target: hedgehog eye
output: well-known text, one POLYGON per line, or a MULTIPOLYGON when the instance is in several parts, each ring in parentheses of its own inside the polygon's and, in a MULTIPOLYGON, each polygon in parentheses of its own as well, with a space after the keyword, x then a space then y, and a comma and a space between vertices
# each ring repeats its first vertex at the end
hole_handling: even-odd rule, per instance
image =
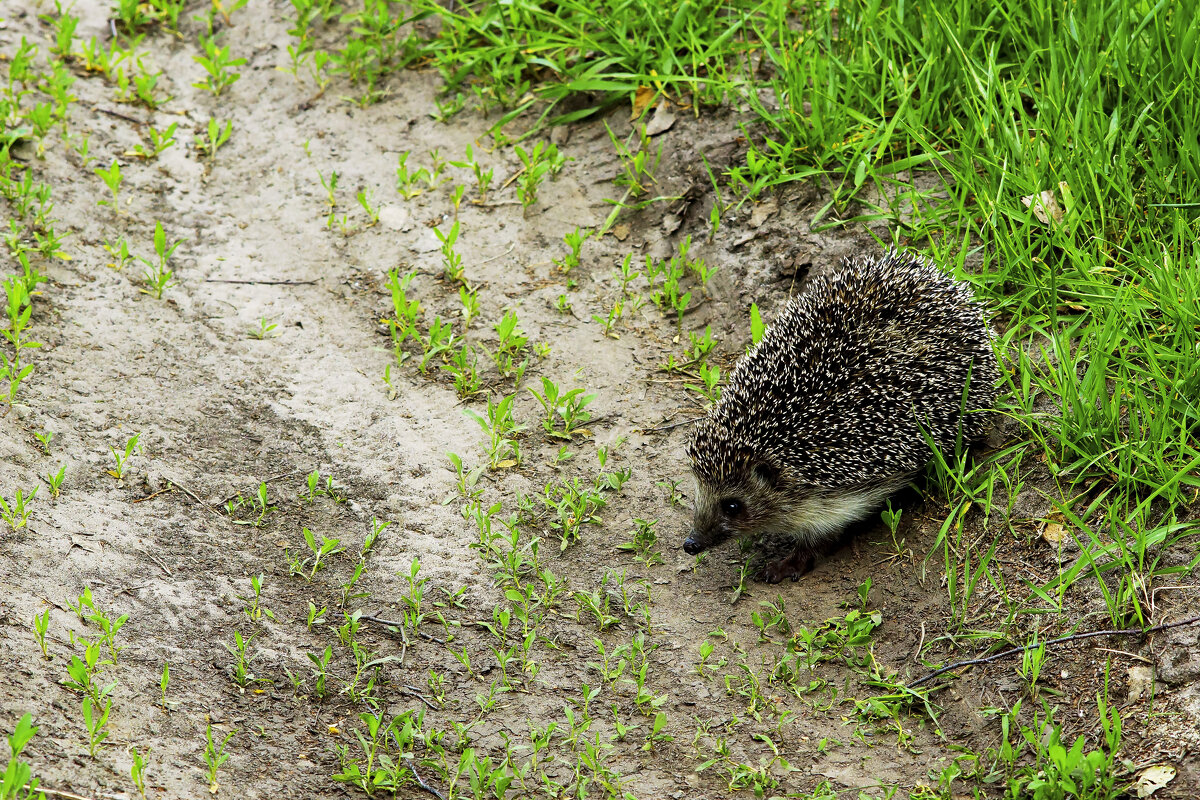
POLYGON ((741 514, 743 510, 743 505, 741 501, 737 499, 727 499, 722 501, 720 505, 723 514, 727 517, 735 517, 741 514))

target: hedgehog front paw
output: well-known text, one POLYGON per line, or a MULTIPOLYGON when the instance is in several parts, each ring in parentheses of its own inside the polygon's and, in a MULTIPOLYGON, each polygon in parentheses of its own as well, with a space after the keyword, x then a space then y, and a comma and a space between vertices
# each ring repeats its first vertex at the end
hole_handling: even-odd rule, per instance
POLYGON ((809 548, 797 547, 793 552, 781 559, 765 563, 758 573, 758 578, 762 581, 772 584, 780 583, 784 578, 790 578, 793 582, 798 581, 801 576, 813 570, 814 562, 814 554, 809 548))

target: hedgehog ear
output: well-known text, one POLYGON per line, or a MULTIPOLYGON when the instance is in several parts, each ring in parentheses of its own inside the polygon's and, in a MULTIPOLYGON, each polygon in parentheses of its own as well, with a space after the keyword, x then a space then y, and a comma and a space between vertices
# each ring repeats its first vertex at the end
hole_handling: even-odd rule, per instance
POLYGON ((753 467, 752 472, 756 479, 760 481, 766 486, 771 488, 775 487, 778 480, 780 471, 779 467, 768 461, 760 460, 753 467))

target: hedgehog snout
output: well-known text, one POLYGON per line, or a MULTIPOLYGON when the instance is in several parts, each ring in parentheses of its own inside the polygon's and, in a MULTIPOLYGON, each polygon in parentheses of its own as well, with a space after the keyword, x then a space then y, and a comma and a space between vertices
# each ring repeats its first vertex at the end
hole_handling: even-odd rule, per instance
POLYGON ((694 530, 683 543, 683 550, 690 555, 697 555, 705 550, 707 545, 699 540, 694 530))

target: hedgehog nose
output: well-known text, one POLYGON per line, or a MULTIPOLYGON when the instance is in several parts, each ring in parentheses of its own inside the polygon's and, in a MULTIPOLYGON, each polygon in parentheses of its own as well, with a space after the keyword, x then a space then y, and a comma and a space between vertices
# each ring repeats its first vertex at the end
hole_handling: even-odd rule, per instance
POLYGON ((687 538, 683 544, 683 548, 685 552, 691 555, 697 555, 705 549, 703 545, 696 540, 694 532, 692 535, 687 538))

